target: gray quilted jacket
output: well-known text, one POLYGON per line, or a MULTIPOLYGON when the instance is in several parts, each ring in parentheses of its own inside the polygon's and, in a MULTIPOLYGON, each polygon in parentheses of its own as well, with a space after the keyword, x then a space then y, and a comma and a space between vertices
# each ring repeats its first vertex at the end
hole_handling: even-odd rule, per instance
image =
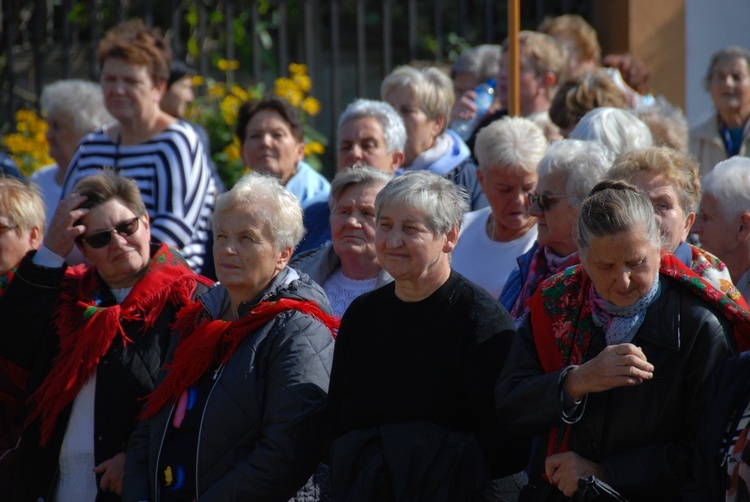
MULTIPOLYGON (((297 311, 288 311, 280 314, 241 343, 227 364, 222 366, 205 406, 197 453, 196 499, 200 501, 285 501, 293 497, 312 475, 318 464, 319 415, 326 401, 334 343, 330 332, 323 324, 297 311)), ((128 501, 159 501, 156 472, 163 437, 175 408, 167 406, 150 419, 142 421, 131 438, 127 454, 123 500, 128 501)), ((316 301, 323 311, 330 312, 330 305, 319 286, 291 268, 285 268, 262 294, 240 306, 240 316, 259 301, 285 297, 316 301)), ((230 300, 225 289, 220 284, 199 298, 208 315, 218 319, 230 300)), ((309 500, 308 496, 299 493, 298 497, 309 500)))

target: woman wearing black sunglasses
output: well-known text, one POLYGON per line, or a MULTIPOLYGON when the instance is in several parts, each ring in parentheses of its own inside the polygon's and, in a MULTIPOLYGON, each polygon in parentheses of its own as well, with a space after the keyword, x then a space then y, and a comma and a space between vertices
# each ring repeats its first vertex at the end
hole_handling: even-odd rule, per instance
POLYGON ((19 450, 20 461, 13 500, 120 501, 126 447, 144 398, 152 389, 172 337, 169 327, 179 309, 205 288, 181 256, 165 245, 151 245, 149 218, 135 182, 108 171, 79 181, 72 194, 60 202, 40 251, 27 254, 16 271, 16 278, 4 294, 0 309, 0 354, 32 372, 26 410, 26 426, 19 450), (92 266, 66 269, 64 259, 76 244, 92 266))
POLYGON ((612 165, 612 154, 598 143, 575 140, 562 140, 552 144, 538 166, 539 180, 535 192, 529 194, 529 214, 537 218, 537 241, 531 249, 517 258, 518 265, 511 273, 500 296, 500 301, 509 310, 517 327, 529 311, 529 300, 543 280, 570 266, 576 265, 580 262, 573 234, 582 201, 596 183, 603 178, 612 165))

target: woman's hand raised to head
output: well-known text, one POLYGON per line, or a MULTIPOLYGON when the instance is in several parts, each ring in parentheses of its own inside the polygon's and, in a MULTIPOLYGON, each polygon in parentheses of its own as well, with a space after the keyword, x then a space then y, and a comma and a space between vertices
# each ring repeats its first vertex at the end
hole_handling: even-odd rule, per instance
POLYGON ((75 239, 85 232, 85 226, 80 224, 76 226, 77 221, 89 212, 89 209, 82 208, 78 207, 87 200, 86 196, 73 193, 61 200, 52 218, 43 241, 44 246, 57 255, 65 258, 72 250, 75 243, 75 239))
POLYGON ((630 343, 607 346, 602 352, 589 361, 569 372, 565 380, 565 389, 574 400, 579 400, 588 393, 601 392, 618 387, 637 385, 653 377, 654 368, 640 348, 630 343))

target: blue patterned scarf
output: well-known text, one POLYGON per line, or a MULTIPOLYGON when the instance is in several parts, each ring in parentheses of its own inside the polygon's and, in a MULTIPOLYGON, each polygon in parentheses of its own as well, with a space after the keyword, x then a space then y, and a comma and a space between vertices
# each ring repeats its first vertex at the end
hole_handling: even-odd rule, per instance
POLYGON ((592 316, 595 326, 604 327, 607 346, 630 342, 643 322, 646 310, 659 295, 660 287, 658 273, 649 292, 633 304, 625 307, 615 305, 605 300, 591 287, 589 291, 592 316))

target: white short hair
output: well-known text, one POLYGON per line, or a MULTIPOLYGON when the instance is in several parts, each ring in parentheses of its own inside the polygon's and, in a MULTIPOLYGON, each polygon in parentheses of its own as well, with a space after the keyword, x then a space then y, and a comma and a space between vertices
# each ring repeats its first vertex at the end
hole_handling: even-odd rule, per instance
POLYGON ((731 220, 744 212, 750 212, 750 158, 736 156, 719 163, 709 172, 703 176, 701 182, 703 194, 709 194, 716 199, 719 211, 726 221, 731 220))
POLYGON ((653 147, 653 138, 648 126, 629 111, 610 107, 601 107, 589 111, 580 121, 568 137, 572 139, 595 141, 601 143, 618 155, 632 151, 653 147))
POLYGON ((385 77, 381 84, 380 93, 383 100, 391 90, 404 88, 409 89, 416 99, 420 107, 431 120, 436 120, 441 117, 445 118, 446 126, 455 102, 455 97, 452 80, 446 74, 436 67, 426 67, 419 69, 406 65, 398 67, 385 77))
POLYGON ((496 167, 506 167, 531 174, 535 173, 539 162, 547 151, 548 142, 541 127, 528 118, 518 117, 505 117, 492 123, 481 129, 477 135, 475 146, 475 155, 482 170, 487 170, 496 167))
POLYGON ((377 195, 375 203, 376 219, 379 220, 383 207, 402 206, 413 207, 426 216, 432 231, 440 235, 447 234, 450 230, 460 227, 464 213, 468 211, 467 195, 464 188, 443 177, 426 170, 419 170, 406 173, 391 180, 377 195))
POLYGON ((280 180, 275 176, 254 172, 250 172, 237 181, 232 189, 218 196, 213 216, 214 229, 217 228, 217 223, 226 211, 236 209, 256 203, 261 202, 261 217, 270 225, 275 248, 281 250, 291 247, 295 248, 304 235, 303 214, 299 201, 293 194, 283 187, 280 180))
POLYGON ((566 194, 578 196, 570 199, 572 205, 577 206, 586 198, 594 186, 603 179, 613 164, 614 156, 611 151, 599 143, 572 139, 566 139, 552 143, 539 163, 537 173, 540 180, 545 177, 557 173, 564 173, 566 177, 566 194))
POLYGON ((340 117, 338 125, 338 131, 339 135, 348 122, 356 119, 373 117, 380 123, 383 130, 384 138, 388 153, 399 152, 403 152, 406 144, 407 134, 403 120, 396 110, 387 102, 365 99, 358 99, 349 104, 340 117))
POLYGON ((43 89, 40 100, 41 106, 47 113, 60 112, 66 114, 70 117, 77 132, 84 135, 114 120, 105 107, 101 88, 99 84, 81 80, 71 79, 69 80, 61 80, 48 85, 43 89))

